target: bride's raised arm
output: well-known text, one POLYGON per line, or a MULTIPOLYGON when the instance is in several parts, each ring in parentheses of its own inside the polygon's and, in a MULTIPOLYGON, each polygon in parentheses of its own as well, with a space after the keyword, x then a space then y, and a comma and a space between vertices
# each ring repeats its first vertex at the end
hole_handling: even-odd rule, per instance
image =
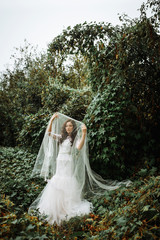
POLYGON ((58 114, 56 113, 54 113, 50 121, 50 124, 48 128, 48 132, 49 136, 51 135, 52 125, 52 124, 54 120, 54 119, 58 117, 58 114))
POLYGON ((82 136, 79 143, 77 147, 78 150, 81 150, 84 144, 87 131, 87 129, 85 125, 82 125, 82 136))

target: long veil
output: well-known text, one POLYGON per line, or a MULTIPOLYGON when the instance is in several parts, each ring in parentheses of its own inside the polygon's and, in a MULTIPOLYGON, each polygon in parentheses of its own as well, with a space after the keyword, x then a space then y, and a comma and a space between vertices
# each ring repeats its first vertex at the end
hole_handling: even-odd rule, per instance
MULTIPOLYGON (((104 192, 110 190, 114 190, 118 188, 122 185, 128 186, 131 182, 130 180, 122 181, 123 182, 109 180, 105 180, 91 169, 89 161, 89 157, 88 140, 86 135, 84 144, 81 150, 78 150, 76 146, 80 139, 82 134, 82 127, 83 123, 60 113, 57 113, 58 117, 54 119, 52 125, 52 129, 50 134, 48 133, 48 129, 50 125, 51 119, 49 122, 37 157, 32 174, 32 176, 39 175, 45 179, 49 179, 55 174, 56 170, 56 159, 58 154, 59 148, 59 137, 61 134, 61 130, 63 126, 66 121, 72 119, 75 123, 76 129, 73 130, 77 132, 73 143, 71 152, 73 161, 73 176, 76 180, 78 184, 78 190, 82 198, 89 198, 98 194, 99 195, 104 194, 104 192), (57 136, 54 139, 53 136, 57 136)), ((33 205, 39 200, 37 199, 33 205)))

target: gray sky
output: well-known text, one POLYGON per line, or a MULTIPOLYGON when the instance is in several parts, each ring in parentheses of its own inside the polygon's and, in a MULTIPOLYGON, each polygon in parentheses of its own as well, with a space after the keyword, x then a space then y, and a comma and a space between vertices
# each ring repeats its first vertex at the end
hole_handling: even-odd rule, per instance
POLYGON ((46 49, 48 43, 49 43, 68 26, 73 26, 79 23, 95 21, 98 22, 103 22, 101 21, 112 23, 113 25, 120 24, 118 14, 126 13, 129 17, 134 18, 139 16, 139 11, 137 11, 145 0, 0 0, 0 34, 1 32, 0 41, 0 71, 2 71, 11 64, 10 56, 15 52, 14 47, 24 46, 24 38, 30 43, 34 45, 38 45, 39 50, 46 49))

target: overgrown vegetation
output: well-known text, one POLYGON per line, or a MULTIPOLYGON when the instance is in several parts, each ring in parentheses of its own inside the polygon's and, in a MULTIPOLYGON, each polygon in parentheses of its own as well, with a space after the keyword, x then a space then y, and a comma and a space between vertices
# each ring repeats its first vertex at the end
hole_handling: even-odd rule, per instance
POLYGON ((160 235, 159 222, 159 203, 160 197, 159 193, 160 129, 160 69, 159 62, 160 58, 159 11, 159 2, 155 0, 148 0, 146 4, 142 4, 140 18, 131 20, 125 16, 120 17, 123 25, 114 27, 107 23, 86 23, 67 28, 49 44, 46 52, 40 53, 26 42, 24 47, 19 49, 20 56, 14 56, 15 64, 12 70, 8 69, 1 74, 0 93, 0 107, 1 117, 0 121, 1 133, 0 138, 1 150, 1 168, 0 172, 1 182, 1 203, 2 239, 77 239, 141 239, 159 239, 160 235), (37 218, 29 217, 26 210, 45 184, 39 179, 31 179, 30 176, 35 160, 48 120, 55 111, 59 111, 72 117, 85 122, 88 130, 90 153, 90 162, 93 169, 105 178, 120 179, 133 178, 133 185, 129 188, 106 193, 105 197, 93 201, 95 206, 94 213, 83 218, 74 218, 60 227, 51 226, 37 218), (146 17, 148 8, 152 13, 151 18, 146 17))
POLYGON ((114 27, 110 24, 102 23, 90 23, 78 24, 72 29, 69 27, 65 30, 50 43, 46 53, 38 54, 30 45, 26 44, 25 48, 20 48, 21 56, 15 59, 15 66, 12 71, 8 69, 2 76, 1 85, 1 101, 0 108, 2 117, 0 123, 2 130, 1 139, 2 145, 14 146, 19 144, 32 149, 32 152, 37 152, 40 145, 46 124, 51 115, 56 111, 60 111, 79 120, 83 120, 87 123, 90 146, 90 151, 91 165, 94 161, 95 170, 105 177, 116 178, 130 177, 138 164, 143 165, 144 161, 152 162, 153 164, 157 164, 160 152, 159 134, 160 130, 160 97, 159 93, 160 83, 160 69, 159 65, 160 53, 160 39, 158 30, 159 22, 158 2, 154 1, 148 1, 149 6, 153 9, 154 13, 150 20, 145 14, 148 5, 142 5, 140 18, 135 20, 123 19, 122 26, 118 26, 114 27))
POLYGON ((28 207, 42 189, 44 184, 39 178, 31 179, 30 176, 33 166, 34 155, 21 148, 9 148, 1 147, 0 150, 1 168, 0 172, 1 184, 1 198, 0 202, 1 208, 0 214, 1 222, 1 239, 71 239, 150 239, 148 240, 159 239, 160 235, 160 203, 159 205, 160 195, 159 191, 160 183, 160 177, 155 177, 157 170, 156 168, 145 168, 140 170, 135 177, 132 186, 128 187, 127 189, 123 187, 115 191, 106 192, 103 198, 93 198, 94 211, 89 216, 73 218, 68 222, 64 223, 61 227, 55 226, 50 226, 45 222, 35 217, 27 215, 27 211, 28 207))

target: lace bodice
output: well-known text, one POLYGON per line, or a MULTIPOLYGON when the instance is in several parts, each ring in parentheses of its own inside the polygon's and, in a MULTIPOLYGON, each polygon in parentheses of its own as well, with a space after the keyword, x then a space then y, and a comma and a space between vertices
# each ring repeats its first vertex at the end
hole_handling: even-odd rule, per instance
POLYGON ((68 136, 67 139, 66 139, 62 142, 63 143, 59 145, 59 154, 71 154, 71 150, 72 146, 71 148, 71 142, 68 136))

